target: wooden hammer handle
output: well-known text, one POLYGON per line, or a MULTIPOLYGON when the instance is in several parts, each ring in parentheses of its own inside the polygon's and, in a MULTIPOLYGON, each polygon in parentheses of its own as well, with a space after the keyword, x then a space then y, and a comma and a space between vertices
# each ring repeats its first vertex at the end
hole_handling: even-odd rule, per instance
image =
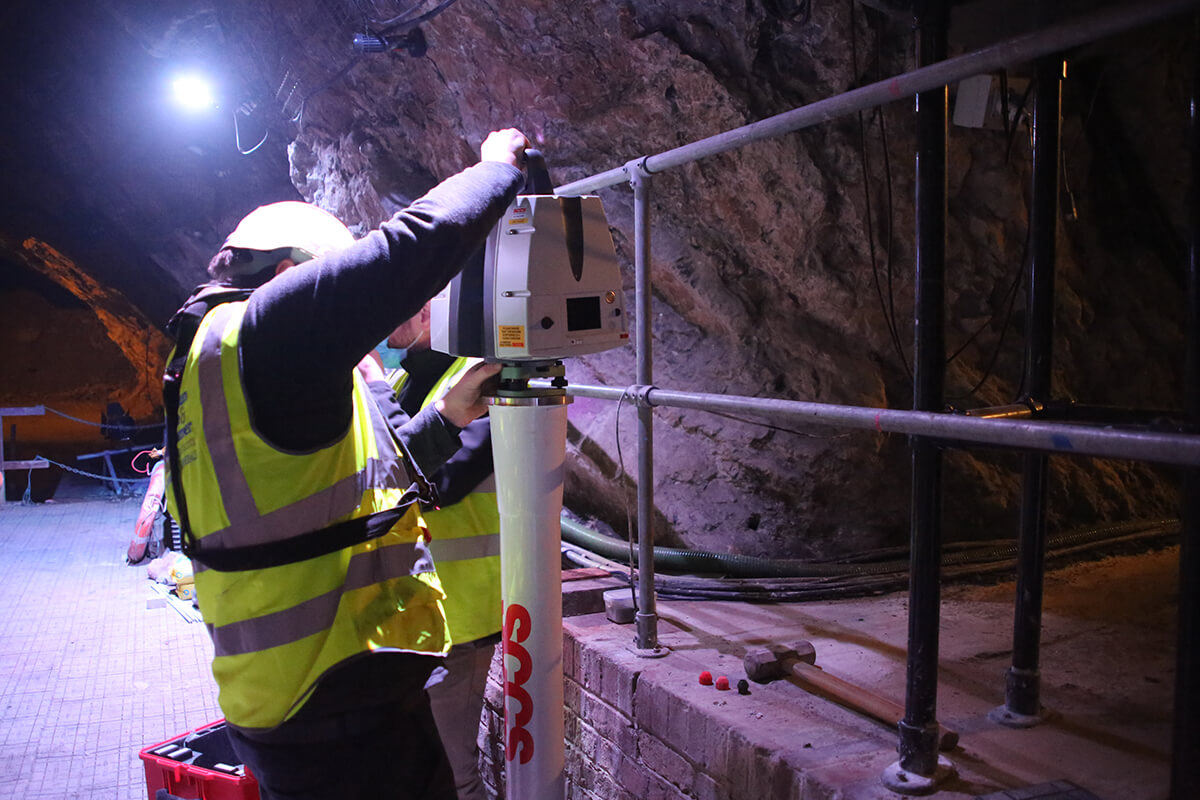
MULTIPOLYGON (((898 703, 826 672, 816 666, 797 659, 789 659, 783 664, 805 688, 822 692, 845 706, 868 716, 887 725, 894 726, 905 716, 905 709, 898 703)), ((938 723, 939 750, 950 751, 958 744, 959 734, 938 723)))

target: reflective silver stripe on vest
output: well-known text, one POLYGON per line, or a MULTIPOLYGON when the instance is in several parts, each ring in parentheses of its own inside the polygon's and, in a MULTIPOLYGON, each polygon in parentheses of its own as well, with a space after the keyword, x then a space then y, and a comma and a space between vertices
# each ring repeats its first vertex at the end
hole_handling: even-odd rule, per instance
POLYGON ((343 585, 293 607, 269 614, 220 626, 207 625, 213 643, 215 656, 235 656, 288 644, 328 629, 333 623, 341 598, 344 593, 388 580, 432 571, 433 565, 428 551, 421 541, 378 548, 352 556, 343 585))
POLYGON ((258 510, 237 458, 231 432, 231 421, 221 373, 221 337, 236 307, 228 304, 222 304, 209 313, 214 317, 201 344, 197 360, 197 373, 201 396, 200 400, 206 441, 213 464, 222 502, 227 516, 232 520, 251 520, 258 516, 258 510))
POLYGON ((302 499, 266 514, 260 514, 237 457, 221 368, 221 339, 236 306, 225 304, 214 309, 212 322, 201 345, 197 366, 206 443, 212 460, 223 507, 231 522, 229 527, 202 535, 202 547, 228 547, 264 544, 311 530, 349 514, 359 507, 364 492, 371 486, 407 487, 411 483, 407 469, 398 454, 386 422, 370 398, 367 402, 379 458, 368 460, 364 469, 302 499))
MULTIPOLYGON (((202 539, 202 548, 227 548, 271 542, 314 529, 313 519, 336 519, 335 510, 350 504, 350 510, 357 508, 366 485, 378 485, 370 482, 377 477, 383 478, 403 470, 396 461, 389 466, 371 458, 362 472, 346 477, 332 486, 289 505, 256 517, 232 522, 228 527, 206 534, 202 539)), ((346 516, 346 511, 337 516, 346 516)))
POLYGON ((496 533, 456 538, 434 538, 428 546, 435 562, 439 564, 456 561, 496 556, 500 556, 500 535, 496 533))

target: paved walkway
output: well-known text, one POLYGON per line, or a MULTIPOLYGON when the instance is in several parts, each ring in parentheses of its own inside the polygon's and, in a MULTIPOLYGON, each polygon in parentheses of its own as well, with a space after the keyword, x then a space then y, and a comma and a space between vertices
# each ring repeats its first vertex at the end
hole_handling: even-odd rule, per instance
POLYGON ((27 800, 90 798, 109 800, 143 800, 148 796, 138 750, 221 717, 210 672, 211 646, 202 623, 190 624, 151 590, 145 565, 126 566, 125 553, 139 509, 140 498, 112 500, 102 498, 31 505, 9 503, 0 507, 0 759, 0 797, 27 800))

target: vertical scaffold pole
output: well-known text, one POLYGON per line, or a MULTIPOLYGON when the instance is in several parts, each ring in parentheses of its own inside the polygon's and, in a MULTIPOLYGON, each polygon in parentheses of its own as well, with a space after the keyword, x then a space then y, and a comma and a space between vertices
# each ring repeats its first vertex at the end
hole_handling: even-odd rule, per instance
MULTIPOLYGON (((1064 61, 1054 56, 1037 61, 1033 129, 1033 179, 1030 213, 1030 259, 1028 279, 1026 330, 1026 397, 1035 405, 1051 399, 1055 278, 1059 198, 1061 102, 1064 61)), ((1012 727, 1029 727, 1042 720, 1039 670, 1043 596, 1049 458, 1043 453, 1026 453, 1022 458, 1022 491, 1013 636, 1013 660, 1006 677, 1005 705, 990 716, 994 721, 1012 727)))
MULTIPOLYGON (((1181 497, 1182 536, 1180 554, 1180 574, 1177 658, 1170 798, 1178 800, 1200 796, 1200 635, 1200 468, 1184 469, 1181 497)), ((1189 207, 1190 237, 1186 280, 1187 306, 1185 344, 1184 406, 1188 432, 1200 432, 1200 199, 1197 195, 1200 190, 1200 52, 1195 48, 1200 42, 1200 13, 1193 17, 1193 68, 1190 107, 1190 192, 1189 207)))
MULTIPOLYGON (((643 655, 656 655, 661 652, 657 637, 657 618, 654 588, 654 545, 653 512, 654 506, 653 409, 640 397, 637 406, 638 421, 637 510, 638 560, 638 577, 636 626, 637 630, 636 648, 643 655)), ((634 206, 636 342, 637 382, 644 390, 653 384, 651 257, 650 252, 650 199, 651 177, 645 168, 644 159, 631 162, 626 167, 634 194, 634 206)))
MULTIPOLYGON (((938 727, 936 717, 940 612, 941 515, 942 503, 942 453, 934 442, 923 437, 912 437, 912 487, 909 612, 905 719, 898 721, 900 760, 883 772, 882 781, 894 791, 909 794, 926 794, 954 773, 949 760, 938 755, 938 727)), ((914 321, 914 411, 944 411, 944 286, 948 89, 944 86, 917 94, 918 150, 916 164, 916 291, 914 321)), ((919 36, 919 61, 922 66, 943 60, 947 52, 948 3, 944 0, 921 0, 915 9, 919 36)))

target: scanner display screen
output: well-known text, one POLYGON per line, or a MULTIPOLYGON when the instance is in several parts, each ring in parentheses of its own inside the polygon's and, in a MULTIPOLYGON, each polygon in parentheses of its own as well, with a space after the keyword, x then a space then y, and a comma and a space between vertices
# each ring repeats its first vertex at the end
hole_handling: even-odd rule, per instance
POLYGON ((568 298, 566 302, 567 308, 567 331, 595 330, 601 328, 601 308, 599 295, 590 297, 568 298))

